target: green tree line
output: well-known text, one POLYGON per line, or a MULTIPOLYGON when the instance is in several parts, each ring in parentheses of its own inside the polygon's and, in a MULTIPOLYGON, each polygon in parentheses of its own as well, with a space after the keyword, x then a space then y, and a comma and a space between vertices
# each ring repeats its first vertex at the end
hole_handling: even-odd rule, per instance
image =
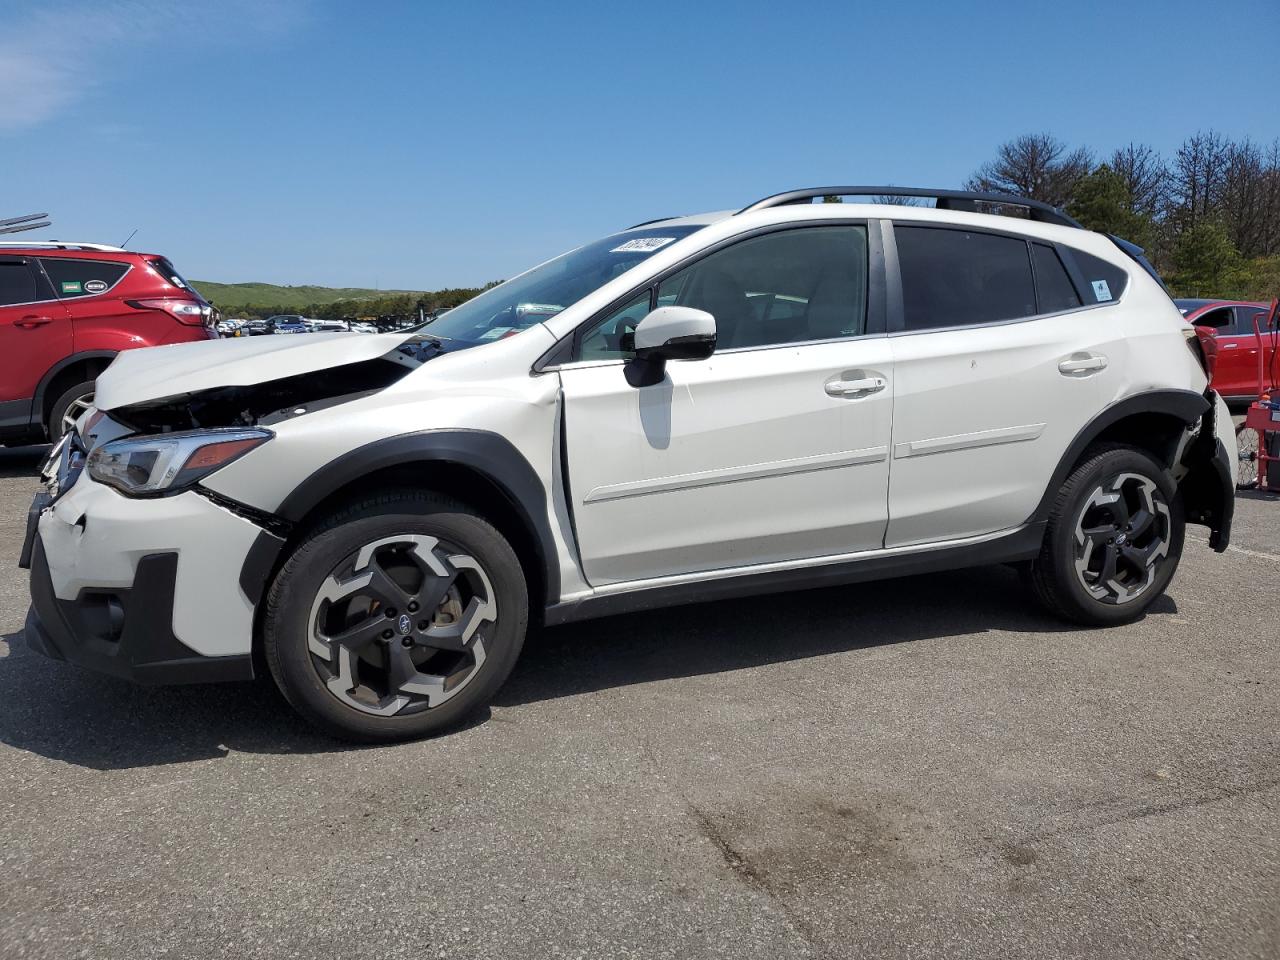
POLYGON ((500 282, 494 281, 479 288, 450 288, 434 291, 389 293, 385 295, 352 299, 339 299, 300 306, 271 303, 232 303, 219 301, 214 303, 224 317, 261 318, 277 314, 300 314, 309 318, 352 320, 359 318, 372 318, 386 322, 416 319, 420 310, 427 313, 455 307, 500 282))
POLYGON ((965 184, 968 189, 1015 193, 1059 206, 1090 229, 1117 235, 1143 246, 1175 295, 1265 300, 1280 295, 1280 139, 1264 147, 1247 138, 1234 141, 1210 130, 1187 137, 1171 157, 1164 157, 1148 145, 1131 143, 1100 159, 1087 147, 1071 147, 1047 133, 1024 135, 999 146, 993 159, 982 166, 965 184))

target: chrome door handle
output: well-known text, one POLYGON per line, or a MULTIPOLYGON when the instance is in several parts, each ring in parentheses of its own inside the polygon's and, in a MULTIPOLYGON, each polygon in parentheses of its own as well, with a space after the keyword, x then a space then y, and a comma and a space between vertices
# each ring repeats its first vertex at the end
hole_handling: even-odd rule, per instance
POLYGON ((1219 343, 1218 345, 1220 349, 1237 349, 1239 345, 1235 343, 1219 343))
POLYGON ((824 387, 827 394, 834 397, 849 397, 863 396, 881 391, 886 387, 887 381, 881 377, 871 377, 862 379, 850 380, 834 380, 826 382, 824 387))
POLYGON ((1099 371, 1106 368, 1108 364, 1107 357, 1094 355, 1092 356, 1076 356, 1062 361, 1057 365, 1060 372, 1067 375, 1099 371))

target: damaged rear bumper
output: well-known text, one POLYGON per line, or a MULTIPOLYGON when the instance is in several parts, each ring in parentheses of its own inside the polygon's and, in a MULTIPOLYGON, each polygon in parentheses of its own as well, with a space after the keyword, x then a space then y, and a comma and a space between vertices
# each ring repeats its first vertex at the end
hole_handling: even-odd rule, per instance
POLYGON ((1209 544, 1215 551, 1224 552, 1230 543, 1235 501, 1238 456, 1234 424, 1226 404, 1216 392, 1210 390, 1204 395, 1210 406, 1202 417, 1199 429, 1181 457, 1181 466, 1187 471, 1180 482, 1187 522, 1205 525, 1210 529, 1209 544))

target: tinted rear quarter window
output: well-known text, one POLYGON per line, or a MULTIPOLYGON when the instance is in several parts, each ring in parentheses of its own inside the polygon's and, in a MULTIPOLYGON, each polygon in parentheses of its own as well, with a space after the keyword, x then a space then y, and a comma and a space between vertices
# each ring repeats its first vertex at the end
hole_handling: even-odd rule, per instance
POLYGON ((895 235, 903 288, 904 324, 907 331, 990 323, 1032 316, 1038 311, 1027 242, 1020 239, 963 230, 895 225, 895 235))
POLYGON ((1071 253, 1083 277, 1086 290, 1086 304, 1106 303, 1118 300, 1122 295, 1127 285, 1128 275, 1124 270, 1101 259, 1074 249, 1071 253))
POLYGON ((1032 243, 1032 251, 1040 313, 1050 313, 1074 309, 1081 306, 1080 298, 1068 274, 1057 253, 1052 247, 1038 243, 1032 243))
POLYGON ((0 262, 0 306, 29 303, 37 300, 35 279, 30 269, 24 262, 0 262))
POLYGON ((71 258, 48 258, 40 260, 57 294, 62 299, 100 295, 108 291, 122 278, 129 268, 127 264, 104 261, 96 261, 71 258))

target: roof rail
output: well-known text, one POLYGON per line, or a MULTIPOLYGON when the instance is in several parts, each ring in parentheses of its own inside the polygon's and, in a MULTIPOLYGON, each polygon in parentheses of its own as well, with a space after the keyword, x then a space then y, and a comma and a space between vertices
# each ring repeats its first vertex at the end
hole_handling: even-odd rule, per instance
POLYGON ((978 213, 977 203, 1025 207, 1031 220, 1084 229, 1080 223, 1048 203, 1008 194, 890 186, 832 186, 789 191, 764 198, 740 210, 739 214, 791 204, 805 203, 819 197, 834 196, 881 196, 935 198, 937 208, 978 213))
POLYGON ((103 252, 125 252, 124 248, 100 243, 64 241, 51 240, 47 241, 36 241, 0 241, 0 247, 37 248, 60 249, 78 249, 103 252))

